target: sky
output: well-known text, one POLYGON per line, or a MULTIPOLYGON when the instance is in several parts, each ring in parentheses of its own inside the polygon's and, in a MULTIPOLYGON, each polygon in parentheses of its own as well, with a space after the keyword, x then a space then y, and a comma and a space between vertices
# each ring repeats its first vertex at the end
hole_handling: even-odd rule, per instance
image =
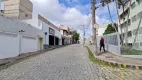
MULTIPOLYGON (((64 25, 74 29, 78 31, 78 34, 79 32, 82 37, 83 33, 82 35, 83 32, 82 27, 81 25, 85 25, 86 35, 86 37, 88 37, 90 36, 92 32, 91 31, 91 0, 30 0, 33 4, 33 13, 36 14, 40 14, 46 18, 50 21, 57 26, 64 25)), ((101 35, 104 31, 106 27, 106 24, 110 23, 110 20, 108 12, 107 7, 101 7, 96 10, 96 20, 99 25, 99 35, 101 35)), ((110 5, 111 14, 114 22, 117 22, 117 18, 116 14, 115 5, 116 4, 112 3, 110 5)))

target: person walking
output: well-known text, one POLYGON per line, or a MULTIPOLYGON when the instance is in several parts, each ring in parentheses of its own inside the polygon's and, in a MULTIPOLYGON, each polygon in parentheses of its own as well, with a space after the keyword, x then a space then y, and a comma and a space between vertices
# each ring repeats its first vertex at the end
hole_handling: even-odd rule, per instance
POLYGON ((101 51, 102 46, 105 53, 105 48, 104 39, 105 38, 101 37, 100 44, 100 53, 101 51))

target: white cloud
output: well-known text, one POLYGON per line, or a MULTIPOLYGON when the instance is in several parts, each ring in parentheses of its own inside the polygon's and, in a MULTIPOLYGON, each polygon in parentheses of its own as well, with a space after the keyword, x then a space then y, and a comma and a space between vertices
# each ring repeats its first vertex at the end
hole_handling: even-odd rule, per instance
MULTIPOLYGON (((34 13, 36 13, 40 14, 49 20, 53 23, 58 26, 61 25, 69 26, 70 27, 76 29, 79 33, 83 33, 82 32, 80 25, 87 25, 85 26, 87 29, 87 35, 88 37, 91 33, 91 24, 89 24, 90 22, 90 14, 88 15, 83 14, 85 13, 81 13, 86 10, 90 10, 92 8, 88 5, 92 5, 90 4, 86 5, 85 7, 80 5, 76 5, 76 6, 69 8, 71 7, 67 7, 63 4, 59 3, 59 1, 57 0, 30 0, 33 2, 34 8, 34 13)), ((102 27, 106 24, 110 22, 109 20, 104 17, 105 18, 100 18, 98 14, 101 13, 102 9, 101 11, 97 11, 97 18, 96 16, 97 21, 100 25, 100 27, 102 27)), ((103 9, 104 11, 102 12, 107 13, 107 11, 105 8, 103 9)), ((74 2, 78 2, 80 0, 73 0, 74 2)), ((67 0, 65 1, 69 1, 71 0, 67 0)))
POLYGON ((68 8, 66 7, 62 4, 60 4, 58 0, 42 0, 41 2, 38 0, 30 0, 33 2, 34 6, 34 13, 38 13, 43 15, 43 16, 51 21, 53 21, 53 23, 60 24, 72 27, 72 28, 76 28, 80 25, 86 25, 88 21, 88 15, 83 15, 80 11, 73 7, 72 8, 68 8))

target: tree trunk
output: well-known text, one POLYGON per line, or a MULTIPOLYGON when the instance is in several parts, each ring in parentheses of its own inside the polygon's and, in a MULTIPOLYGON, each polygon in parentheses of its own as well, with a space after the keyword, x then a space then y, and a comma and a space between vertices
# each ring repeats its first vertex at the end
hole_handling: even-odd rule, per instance
POLYGON ((142 18, 142 15, 141 17, 138 25, 138 29, 137 27, 136 32, 133 44, 134 45, 136 41, 136 39, 138 35, 138 33, 140 26, 142 18))
POLYGON ((112 27, 114 27, 115 31, 118 32, 115 25, 114 24, 110 11, 109 4, 107 2, 107 6, 110 18, 112 23, 112 27))
POLYGON ((121 26, 120 26, 121 25, 119 13, 118 8, 118 2, 119 1, 115 0, 116 9, 117 11, 117 15, 118 19, 120 25, 119 24, 118 26, 120 29, 120 33, 121 37, 120 35, 121 45, 123 45, 123 37, 122 30, 121 26))
MULTIPOLYGON (((125 32, 126 30, 125 35, 125 47, 129 46, 127 45, 128 43, 128 23, 130 14, 130 10, 128 13, 126 24, 126 27, 125 32)), ((131 1, 133 0, 130 0, 129 9, 131 6, 131 1)), ((124 4, 123 6, 123 14, 124 12, 124 4)))

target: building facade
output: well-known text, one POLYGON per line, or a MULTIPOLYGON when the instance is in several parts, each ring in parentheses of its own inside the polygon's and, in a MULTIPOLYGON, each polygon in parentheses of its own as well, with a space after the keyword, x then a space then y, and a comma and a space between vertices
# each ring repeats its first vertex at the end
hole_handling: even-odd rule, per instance
POLYGON ((43 39, 44 35, 42 31, 41 30, 34 27, 35 26, 30 25, 18 20, 12 19, 2 16, 0 16, 0 41, 1 39, 0 44, 1 44, 0 47, 0 59, 8 58, 13 57, 15 57, 21 54, 32 52, 35 52, 43 49, 43 39))
POLYGON ((40 15, 38 15, 39 23, 42 28, 43 33, 44 31, 45 37, 45 43, 44 41, 45 45, 62 45, 62 40, 59 28, 55 26, 55 25, 45 18, 40 15))
POLYGON ((5 0, 4 3, 4 12, 5 16, 16 19, 24 20, 27 19, 32 19, 33 5, 29 0, 5 0))
POLYGON ((124 44, 128 43, 126 44, 129 45, 131 48, 133 44, 133 47, 137 49, 142 50, 142 25, 141 21, 142 15, 142 9, 141 11, 142 5, 142 0, 132 0, 130 4, 130 2, 127 2, 127 4, 124 9, 124 12, 121 11, 119 14, 120 19, 119 28, 118 27, 119 32, 121 35, 123 39, 124 44))
POLYGON ((68 27, 61 25, 60 27, 59 25, 60 32, 62 36, 62 45, 67 45, 72 44, 73 40, 72 37, 72 33, 69 28, 70 27, 68 27))
POLYGON ((49 46, 58 45, 62 45, 62 41, 61 34, 58 27, 57 27, 52 23, 48 20, 42 16, 37 14, 33 14, 33 18, 31 19, 25 20, 21 20, 36 27, 37 28, 41 29, 44 34, 43 43, 44 45, 48 47, 49 46))
POLYGON ((0 59, 8 58, 13 57, 15 57, 21 54, 23 54, 31 52, 35 52, 41 50, 43 50, 45 47, 48 48, 48 46, 57 45, 61 45, 62 40, 60 32, 58 27, 57 27, 45 18, 43 16, 36 14, 38 15, 29 15, 27 10, 33 9, 32 8, 31 4, 29 0, 5 0, 5 14, 4 16, 0 16, 0 45, 0 59), (20 14, 21 12, 20 13, 21 9, 23 13, 24 11, 24 15, 27 15, 29 16, 23 16, 23 14, 20 14))

